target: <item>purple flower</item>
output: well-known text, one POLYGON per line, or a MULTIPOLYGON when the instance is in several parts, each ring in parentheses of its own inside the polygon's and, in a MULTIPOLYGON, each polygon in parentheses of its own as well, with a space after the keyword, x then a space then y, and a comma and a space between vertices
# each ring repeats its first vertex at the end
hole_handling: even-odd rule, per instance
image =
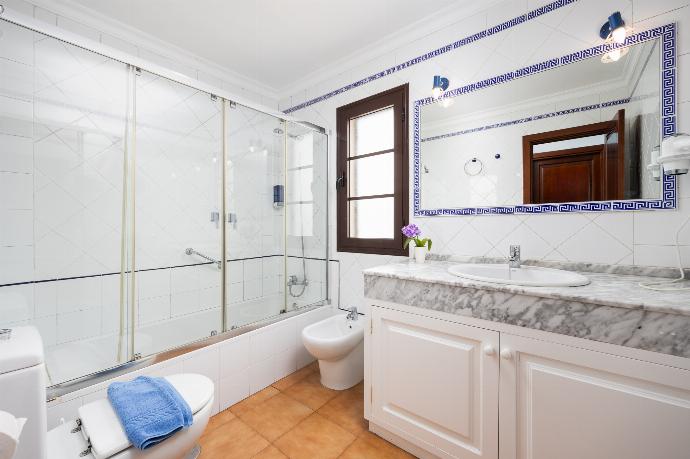
POLYGON ((402 234, 408 238, 414 238, 420 235, 421 231, 418 226, 414 224, 409 224, 411 225, 404 226, 402 229, 402 234))

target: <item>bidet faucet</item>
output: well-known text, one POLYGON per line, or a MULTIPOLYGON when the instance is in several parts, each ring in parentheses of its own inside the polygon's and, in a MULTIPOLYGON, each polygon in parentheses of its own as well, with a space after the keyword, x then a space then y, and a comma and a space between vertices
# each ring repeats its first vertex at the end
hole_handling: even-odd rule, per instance
POLYGON ((353 306, 353 307, 350 308, 348 313, 346 317, 346 319, 354 321, 358 320, 358 313, 357 308, 353 306))
POLYGON ((511 245, 509 251, 509 260, 508 258, 510 268, 520 268, 521 264, 520 245, 511 245))

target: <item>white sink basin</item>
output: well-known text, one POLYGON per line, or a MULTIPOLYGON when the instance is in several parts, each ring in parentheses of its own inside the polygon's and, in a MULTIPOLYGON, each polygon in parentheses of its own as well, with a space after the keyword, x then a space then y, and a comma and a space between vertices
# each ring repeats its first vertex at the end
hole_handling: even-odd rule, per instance
POLYGON ((589 284, 590 280, 586 277, 577 273, 562 270, 529 266, 523 266, 519 268, 511 268, 506 264, 459 264, 451 266, 448 270, 452 274, 464 278, 473 280, 505 284, 528 286, 567 287, 581 286, 589 284))

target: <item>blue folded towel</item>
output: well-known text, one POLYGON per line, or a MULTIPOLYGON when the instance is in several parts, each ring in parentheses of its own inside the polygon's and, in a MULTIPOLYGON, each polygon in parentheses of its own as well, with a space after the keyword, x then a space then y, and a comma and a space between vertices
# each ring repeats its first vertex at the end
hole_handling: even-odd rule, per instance
POLYGON ((108 388, 108 398, 121 423, 130 442, 137 448, 142 450, 158 444, 168 438, 181 429, 192 425, 193 419, 190 407, 173 386, 165 379, 145 376, 141 376, 129 382, 114 382, 108 388))

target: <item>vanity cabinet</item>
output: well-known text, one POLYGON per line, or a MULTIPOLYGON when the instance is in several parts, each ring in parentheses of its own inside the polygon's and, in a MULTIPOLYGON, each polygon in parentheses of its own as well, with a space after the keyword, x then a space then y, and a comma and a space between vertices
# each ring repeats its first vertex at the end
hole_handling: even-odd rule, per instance
POLYGON ((365 339, 366 364, 367 416, 376 429, 394 434, 388 440, 400 440, 421 450, 412 451, 423 457, 505 459, 687 459, 690 455, 690 371, 612 353, 618 347, 610 345, 603 351, 574 346, 572 338, 567 344, 558 343, 558 336, 528 329, 524 336, 503 331, 498 323, 495 330, 485 328, 486 321, 463 318, 457 322, 441 317, 442 313, 420 309, 420 313, 372 306, 370 334, 365 339))
POLYGON ((498 403, 499 361, 498 354, 499 336, 497 332, 418 315, 372 307, 371 319, 372 333, 369 343, 371 370, 371 417, 377 424, 403 438, 413 438, 417 445, 439 457, 473 458, 496 458, 498 453, 498 403))
POLYGON ((662 459, 687 459, 690 455, 690 372, 680 369, 625 357, 505 333, 501 333, 500 411, 500 459, 662 459))

